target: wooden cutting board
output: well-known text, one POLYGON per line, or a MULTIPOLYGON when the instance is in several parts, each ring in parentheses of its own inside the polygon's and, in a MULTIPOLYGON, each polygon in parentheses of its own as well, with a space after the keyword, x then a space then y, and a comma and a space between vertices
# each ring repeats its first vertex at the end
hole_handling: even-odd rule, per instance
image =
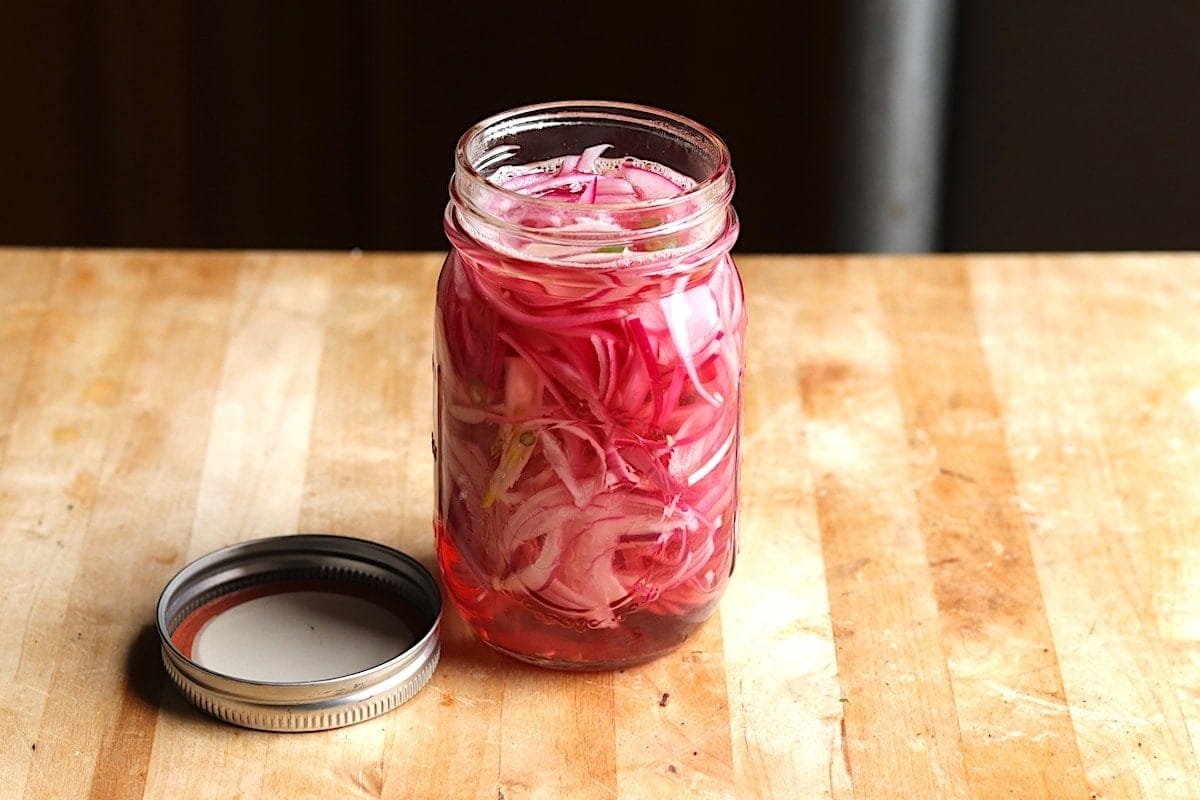
POLYGON ((735 577, 718 616, 676 653, 638 669, 578 675, 531 669, 489 652, 447 611, 442 665, 418 697, 390 714, 349 728, 314 734, 271 734, 233 728, 196 712, 163 680, 152 608, 165 581, 187 562, 226 543, 300 531, 363 536, 406 550, 433 569, 430 355, 436 254, 206 253, 0 249, 0 798, 832 798, 938 800, 949 798, 1200 798, 1200 255, 1037 255, 886 258, 740 257, 751 315, 746 394, 742 543, 735 577))

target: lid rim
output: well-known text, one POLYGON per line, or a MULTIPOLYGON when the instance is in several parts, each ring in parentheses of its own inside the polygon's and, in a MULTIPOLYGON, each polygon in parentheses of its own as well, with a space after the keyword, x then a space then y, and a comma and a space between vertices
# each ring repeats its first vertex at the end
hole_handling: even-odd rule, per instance
POLYGON ((430 571, 408 554, 368 540, 324 534, 298 534, 242 542, 223 547, 194 560, 173 576, 161 593, 155 611, 163 664, 173 683, 191 703, 212 716, 242 727, 273 731, 314 731, 354 724, 390 711, 416 694, 430 678, 440 659, 441 592, 430 571), (266 681, 230 675, 200 664, 175 645, 174 632, 203 605, 243 588, 300 574, 309 579, 348 583, 382 591, 411 613, 419 625, 414 628, 415 639, 402 651, 380 663, 347 674, 304 681, 266 681))

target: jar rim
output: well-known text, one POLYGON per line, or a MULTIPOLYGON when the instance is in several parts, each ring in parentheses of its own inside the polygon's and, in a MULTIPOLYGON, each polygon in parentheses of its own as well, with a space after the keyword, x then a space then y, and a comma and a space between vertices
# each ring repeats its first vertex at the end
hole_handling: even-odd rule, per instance
MULTIPOLYGON (((456 174, 487 185, 487 189, 521 202, 547 208, 573 207, 573 202, 532 196, 504 187, 489 180, 481 165, 496 163, 488 158, 495 150, 485 150, 478 164, 470 156, 470 145, 490 133, 492 138, 558 125, 591 120, 641 127, 685 139, 698 148, 706 150, 716 165, 703 178, 687 175, 696 183, 675 196, 616 204, 594 204, 598 208, 618 208, 632 211, 659 208, 691 201, 698 197, 717 195, 718 202, 729 202, 733 192, 733 176, 730 151, 723 139, 708 126, 684 115, 644 104, 609 100, 557 100, 514 107, 480 120, 461 135, 455 147, 456 174)), ((513 149, 500 153, 501 158, 513 149)))

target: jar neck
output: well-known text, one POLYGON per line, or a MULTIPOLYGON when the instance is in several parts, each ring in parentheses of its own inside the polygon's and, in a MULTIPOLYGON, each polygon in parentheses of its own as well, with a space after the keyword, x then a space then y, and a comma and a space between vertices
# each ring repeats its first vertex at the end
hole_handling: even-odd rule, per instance
POLYGON ((561 266, 608 269, 620 267, 674 272, 692 262, 708 260, 716 249, 726 253, 736 239, 738 224, 731 203, 735 183, 728 150, 717 135, 700 124, 667 112, 631 104, 599 103, 554 103, 515 109, 479 123, 463 135, 456 150, 456 164, 444 225, 455 248, 478 256, 561 266), (503 187, 491 179, 497 169, 541 165, 533 168, 551 170, 555 163, 601 143, 609 146, 604 155, 610 162, 630 159, 651 162, 684 177, 685 186, 670 197, 615 203, 572 202, 526 194, 503 187))

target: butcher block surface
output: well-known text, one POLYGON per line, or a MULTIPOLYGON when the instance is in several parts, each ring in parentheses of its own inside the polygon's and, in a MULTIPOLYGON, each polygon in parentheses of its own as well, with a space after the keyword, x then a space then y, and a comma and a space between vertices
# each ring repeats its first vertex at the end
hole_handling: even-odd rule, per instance
POLYGON ((364 537, 407 551, 433 570, 431 316, 441 254, 396 254, 0 249, 0 798, 530 798, 1135 799, 1200 799, 1200 254, 1113 254, 818 257, 740 255, 749 308, 740 555, 719 613, 676 652, 643 667, 575 675, 525 666, 488 650, 447 607, 442 664, 414 700, 377 719, 324 733, 282 734, 239 729, 195 711, 165 678, 152 616, 164 583, 190 560, 235 541, 300 532, 364 537))

